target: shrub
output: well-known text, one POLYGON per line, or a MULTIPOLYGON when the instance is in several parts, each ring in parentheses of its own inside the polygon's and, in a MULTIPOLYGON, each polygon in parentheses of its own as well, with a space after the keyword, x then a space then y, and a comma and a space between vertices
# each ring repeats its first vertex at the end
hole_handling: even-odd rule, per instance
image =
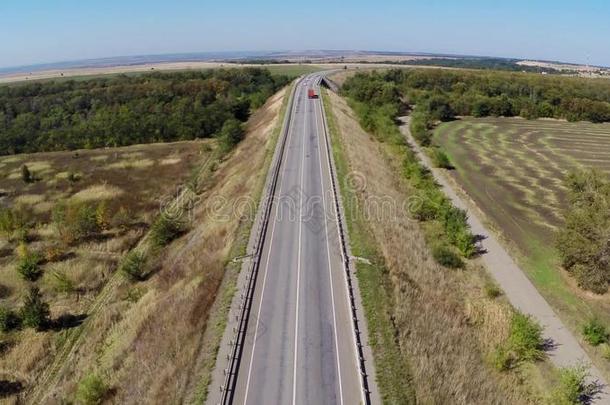
POLYGON ((433 163, 435 167, 451 170, 454 168, 449 159, 449 158, 445 152, 438 148, 434 148, 433 150, 432 148, 432 163, 433 163))
POLYGON ((145 270, 146 258, 145 254, 133 250, 126 255, 123 260, 120 266, 119 271, 131 281, 139 281, 143 279, 145 275, 145 270))
POLYGON ((470 257, 477 250, 474 242, 474 237, 470 231, 470 227, 467 220, 468 218, 466 211, 447 204, 445 204, 441 212, 444 228, 450 243, 457 247, 464 257, 470 257))
POLYGON ((24 183, 30 183, 34 180, 33 179, 31 172, 30 172, 28 167, 24 164, 21 168, 21 177, 24 183))
POLYGON ((433 257, 437 263, 449 268, 461 268, 465 265, 462 260, 450 247, 443 245, 439 245, 433 248, 432 253, 433 257))
POLYGON ((125 207, 121 207, 112 218, 111 222, 111 226, 117 228, 121 231, 124 232, 128 229, 132 222, 132 217, 129 211, 125 207))
POLYGON ((49 307, 47 303, 43 301, 41 293, 37 287, 31 287, 27 296, 26 296, 20 313, 22 322, 24 326, 34 328, 41 331, 48 323, 49 311, 49 307))
POLYGON ((600 294, 605 293, 608 289, 608 283, 610 279, 610 244, 607 237, 610 227, 610 181, 602 174, 594 170, 572 172, 566 178, 565 182, 569 192, 569 205, 566 211, 564 225, 558 232, 556 243, 563 265, 576 279, 581 288, 600 294))
POLYGON ((96 209, 94 205, 88 203, 72 202, 69 203, 61 202, 56 205, 53 211, 52 217, 59 237, 64 243, 71 244, 82 239, 89 238, 98 234, 101 230, 97 220, 96 209))
POLYGON ((64 272, 57 271, 52 274, 53 276, 52 282, 53 288, 56 292, 65 294, 69 294, 74 292, 75 288, 74 283, 64 272))
POLYGON ((22 206, 18 206, 13 208, 4 208, 0 207, 0 231, 6 239, 10 240, 15 239, 25 241, 27 238, 32 216, 31 211, 22 206))
POLYGON ((595 383, 587 383, 586 380, 588 373, 584 366, 568 367, 560 369, 560 376, 558 385, 553 390, 551 394, 551 403, 555 405, 576 405, 586 403, 595 395, 597 388, 595 383))
POLYGON ((41 261, 40 256, 36 253, 27 253, 24 257, 20 259, 17 265, 17 270, 23 279, 29 281, 35 281, 42 275, 42 270, 39 265, 41 261))
POLYGON ((411 116, 410 131, 415 140, 423 146, 429 146, 431 142, 432 137, 430 131, 430 117, 426 114, 422 112, 416 111, 411 116))
POLYGON ((44 249, 44 257, 47 262, 55 262, 61 260, 64 255, 64 251, 60 245, 54 243, 54 244, 47 245, 44 249))
POLYGON ((229 119, 225 121, 220 132, 219 136, 222 145, 225 150, 230 150, 241 141, 244 137, 244 131, 241 122, 235 119, 229 119))
POLYGON ((512 316, 509 340, 511 349, 517 353, 519 358, 524 361, 530 361, 541 360, 544 356, 544 340, 542 336, 542 327, 534 320, 530 316, 517 312, 512 316))
POLYGON ((493 299, 498 297, 502 295, 502 291, 500 287, 495 283, 490 281, 486 283, 484 289, 485 293, 488 298, 493 299))
POLYGON ((520 362, 527 361, 535 361, 543 359, 545 355, 544 350, 544 340, 542 336, 542 327, 528 315, 517 312, 513 314, 511 321, 509 336, 506 342, 496 348, 494 356, 494 364, 499 370, 504 371, 512 368, 520 362))
POLYGON ((582 332, 586 341, 593 346, 597 346, 603 343, 607 343, 609 339, 609 335, 604 325, 596 318, 592 318, 582 327, 582 332))
POLYGON ((15 312, 10 309, 0 305, 0 331, 4 332, 8 332, 18 327, 19 326, 20 320, 18 316, 15 312))
POLYGON ((576 280, 579 287, 597 294, 605 294, 608 290, 608 276, 600 269, 590 265, 577 263, 569 269, 576 280))
POLYGON ((94 373, 90 373, 83 378, 79 383, 76 392, 76 399, 80 404, 87 405, 96 405, 101 404, 108 392, 109 388, 100 376, 94 373))
POLYGON ((95 214, 96 222, 98 229, 103 230, 107 230, 110 228, 111 218, 111 214, 106 201, 101 201, 95 209, 95 214))
POLYGON ((178 219, 169 217, 165 215, 161 215, 152 226, 150 235, 152 243, 154 247, 161 247, 165 246, 182 234, 184 230, 184 224, 178 219))
POLYGON ((610 360, 610 344, 606 343, 603 343, 601 346, 602 356, 604 359, 609 360, 610 360))

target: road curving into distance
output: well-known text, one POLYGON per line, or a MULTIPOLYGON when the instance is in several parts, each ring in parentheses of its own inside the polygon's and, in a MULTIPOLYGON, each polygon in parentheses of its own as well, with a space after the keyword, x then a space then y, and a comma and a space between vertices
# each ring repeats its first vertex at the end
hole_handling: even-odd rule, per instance
POLYGON ((243 342, 236 342, 239 349, 234 374, 230 375, 225 403, 256 405, 261 404, 353 404, 370 403, 365 387, 357 344, 344 256, 332 186, 332 176, 320 95, 321 74, 311 74, 299 81, 295 90, 286 137, 271 208, 257 267, 251 301, 247 304, 249 309, 243 342), (309 98, 310 89, 316 94, 316 98, 309 98))

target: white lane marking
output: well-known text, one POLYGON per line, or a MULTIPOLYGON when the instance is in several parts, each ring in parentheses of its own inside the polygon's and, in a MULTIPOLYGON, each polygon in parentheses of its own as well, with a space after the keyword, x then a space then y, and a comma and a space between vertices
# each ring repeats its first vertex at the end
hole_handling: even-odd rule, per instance
MULTIPOLYGON (((273 220, 273 223, 270 238, 270 243, 265 266, 261 297, 258 310, 254 336, 254 340, 249 365, 244 401, 244 405, 247 403, 251 378, 253 362, 257 339, 261 313, 269 265, 270 257, 272 250, 275 229, 277 221, 273 220)), ((281 196, 281 192, 284 178, 284 172, 282 172, 282 180, 281 178, 277 196, 281 196)), ((291 126, 292 124, 296 109, 296 103, 291 112, 291 126)), ((300 92, 297 84, 297 90, 294 95, 296 101, 300 92)), ((293 138, 294 137, 290 136, 288 144, 286 145, 288 149, 293 138)), ((285 149, 284 156, 281 157, 281 161, 285 160, 287 154, 285 149)), ((292 133, 291 128, 288 128, 289 135, 292 133)), ((277 204, 274 211, 277 213, 277 204)))
POLYGON ((337 329, 336 310, 334 292, 332 273, 332 267, 330 255, 330 250, 329 237, 326 212, 326 206, 325 193, 322 170, 321 143, 319 137, 319 123, 317 109, 316 107, 314 110, 317 131, 319 164, 320 172, 320 182, 322 193, 322 201, 324 210, 324 226, 325 230, 329 276, 330 286, 333 317, 333 322, 336 358, 339 384, 340 404, 343 405, 344 401, 343 394, 339 349, 337 329))
MULTIPOLYGON (((350 323, 354 341, 353 340, 355 351, 354 349, 356 369, 360 371, 359 363, 359 359, 358 355, 356 333, 353 320, 350 323)), ((348 283, 346 271, 343 271, 345 282, 344 284, 346 292, 346 296, 347 304, 350 314, 351 319, 351 304, 349 300, 349 296, 348 283)), ((340 230, 339 223, 339 214, 336 206, 333 202, 333 209, 335 214, 335 218, 337 233, 340 242, 341 240, 340 230)), ((362 378, 358 377, 359 382, 361 394, 361 399, 363 404, 367 404, 366 400, 362 378)), ((344 249, 340 249, 343 263, 346 263, 346 259, 343 250, 344 249)), ((327 167, 329 175, 332 179, 332 172, 329 164, 327 160, 327 167)), ((325 142, 325 149, 327 154, 330 160, 330 151, 325 142)), ((324 116, 324 113, 322 109, 322 105, 321 102, 319 106, 322 116, 324 116)))
MULTIPOLYGON (((296 308, 295 336, 294 339, 294 357, 293 380, 293 399, 292 404, 296 405, 296 393, 297 387, 296 383, 297 375, 298 345, 299 308, 300 284, 301 256, 302 223, 303 191, 299 195, 299 226, 297 266, 297 285, 296 308)), ((305 142, 307 138, 307 120, 305 118, 302 151, 300 184, 303 188, 304 180, 305 142)), ((307 113, 307 104, 305 104, 304 111, 304 117, 307 113)))

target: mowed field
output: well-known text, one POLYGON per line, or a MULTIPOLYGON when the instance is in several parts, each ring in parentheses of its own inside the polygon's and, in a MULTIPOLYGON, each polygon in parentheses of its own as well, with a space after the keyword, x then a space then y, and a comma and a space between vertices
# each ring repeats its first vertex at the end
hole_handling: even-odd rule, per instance
MULTIPOLYGON (((563 183, 567 173, 574 168, 594 167, 610 175, 610 124, 572 123, 554 120, 527 120, 515 118, 467 118, 439 125, 435 133, 434 139, 449 156, 456 170, 447 172, 471 198, 509 245, 520 263, 538 288, 560 315, 575 331, 578 337, 583 322, 594 315, 610 323, 610 300, 609 296, 596 296, 583 292, 559 265, 558 255, 554 247, 555 230, 562 224, 562 212, 567 203, 567 191, 563 183)), ((609 370, 605 361, 601 367, 609 370)))

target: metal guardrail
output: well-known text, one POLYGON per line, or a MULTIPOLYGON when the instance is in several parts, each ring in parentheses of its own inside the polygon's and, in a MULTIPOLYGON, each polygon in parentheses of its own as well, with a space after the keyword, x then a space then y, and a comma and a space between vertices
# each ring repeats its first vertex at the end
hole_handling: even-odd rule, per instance
MULTIPOLYGON (((331 173, 331 185, 335 210, 337 216, 338 232, 340 236, 341 250, 348 290, 348 295, 353 325, 353 330, 360 372, 364 404, 371 405, 371 398, 366 369, 363 344, 360 335, 361 335, 357 313, 350 267, 350 256, 348 250, 346 238, 346 229, 343 216, 340 195, 337 189, 337 176, 328 133, 328 127, 326 114, 321 101, 319 104, 322 114, 325 141, 329 165, 331 173)), ((328 79, 321 77, 320 82, 324 81, 328 83, 328 79)))
POLYGON ((229 365, 225 372, 225 381, 221 388, 222 392, 220 404, 227 405, 233 402, 237 380, 237 375, 241 361, 247 329, 248 322, 252 304, 256 282, 260 264, 260 260, 267 231, 278 179, 287 139, 292 119, 295 94, 298 87, 303 78, 301 77, 296 82, 291 91, 290 98, 282 128, 279 151, 274 156, 274 160, 271 172, 271 177, 267 181, 266 188, 267 192, 263 203, 263 214, 259 221, 256 239, 254 245, 253 260, 246 279, 246 291, 242 296, 242 300, 239 306, 238 325, 235 331, 235 336, 231 341, 232 348, 229 360, 229 365))

